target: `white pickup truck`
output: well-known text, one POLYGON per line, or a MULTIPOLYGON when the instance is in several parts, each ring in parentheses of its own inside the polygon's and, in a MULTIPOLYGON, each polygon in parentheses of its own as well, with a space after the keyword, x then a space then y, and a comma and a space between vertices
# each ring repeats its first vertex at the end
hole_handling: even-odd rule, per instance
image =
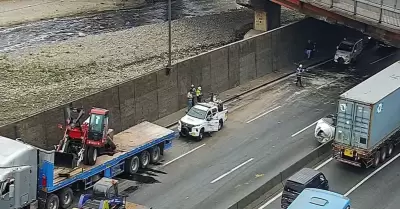
POLYGON ((336 117, 333 115, 328 115, 328 116, 321 119, 317 122, 315 129, 314 134, 317 140, 321 143, 325 143, 333 139, 334 138, 336 123, 336 117))
POLYGON ((181 136, 184 137, 190 136, 195 137, 200 142, 203 138, 205 133, 217 132, 217 131, 221 130, 224 124, 227 119, 227 114, 228 110, 222 103, 218 102, 208 102, 206 103, 199 103, 192 107, 187 113, 187 114, 178 121, 178 130, 181 136))

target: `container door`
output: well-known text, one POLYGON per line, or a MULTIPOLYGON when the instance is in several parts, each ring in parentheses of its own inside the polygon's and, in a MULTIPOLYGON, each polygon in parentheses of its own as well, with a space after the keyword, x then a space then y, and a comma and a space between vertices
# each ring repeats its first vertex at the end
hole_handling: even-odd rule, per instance
POLYGON ((339 100, 338 108, 337 113, 337 123, 335 137, 335 141, 339 143, 342 143, 348 145, 352 145, 351 141, 352 135, 353 122, 354 114, 353 115, 354 109, 354 104, 355 103, 342 100, 339 100))
POLYGON ((368 106, 362 105, 357 103, 355 108, 356 110, 354 119, 353 128, 353 136, 354 146, 360 148, 366 149, 367 147, 370 119, 371 108, 368 106))

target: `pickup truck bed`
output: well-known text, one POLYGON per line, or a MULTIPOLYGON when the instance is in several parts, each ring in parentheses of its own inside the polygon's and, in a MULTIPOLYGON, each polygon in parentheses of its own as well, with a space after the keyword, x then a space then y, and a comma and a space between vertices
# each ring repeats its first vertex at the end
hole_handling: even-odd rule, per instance
POLYGON ((58 184, 64 184, 64 181, 74 178, 78 180, 84 180, 81 178, 87 178, 107 168, 110 164, 112 166, 123 160, 128 158, 135 154, 139 153, 143 150, 167 140, 171 140, 176 137, 176 133, 169 129, 147 122, 143 122, 113 136, 113 140, 117 147, 116 152, 113 156, 103 155, 98 157, 95 165, 91 166, 82 165, 82 166, 72 169, 68 168, 54 168, 53 179, 53 187, 58 187, 58 184))

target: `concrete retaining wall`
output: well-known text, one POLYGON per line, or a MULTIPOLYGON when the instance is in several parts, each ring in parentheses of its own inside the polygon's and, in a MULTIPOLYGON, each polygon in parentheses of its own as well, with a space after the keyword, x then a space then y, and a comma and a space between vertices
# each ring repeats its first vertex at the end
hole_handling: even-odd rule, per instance
POLYGON ((157 71, 104 90, 87 97, 79 99, 70 103, 41 112, 31 117, 0 127, 0 134, 12 138, 20 137, 27 142, 42 148, 49 148, 58 143, 62 136, 62 131, 56 128, 58 123, 64 123, 64 108, 69 105, 76 106, 82 106, 88 109, 92 107, 106 108, 110 110, 111 118, 111 125, 117 133, 143 121, 153 121, 186 107, 186 95, 190 84, 201 85, 205 94, 212 92, 218 93, 245 83, 249 81, 285 67, 295 67, 293 63, 302 60, 304 56, 304 47, 308 38, 324 44, 318 44, 318 48, 334 48, 338 40, 342 38, 337 28, 324 22, 311 19, 307 19, 302 21, 258 35, 249 39, 243 40, 182 61, 174 65, 170 75, 166 75, 164 70, 157 71), (320 36, 322 30, 326 36, 320 36))
POLYGON ((329 142, 320 146, 284 170, 280 172, 275 176, 268 180, 261 186, 240 200, 236 203, 229 207, 229 209, 241 209, 245 208, 252 203, 279 184, 283 184, 288 178, 298 171, 310 164, 310 162, 319 162, 323 160, 327 157, 331 150, 331 142, 329 142))

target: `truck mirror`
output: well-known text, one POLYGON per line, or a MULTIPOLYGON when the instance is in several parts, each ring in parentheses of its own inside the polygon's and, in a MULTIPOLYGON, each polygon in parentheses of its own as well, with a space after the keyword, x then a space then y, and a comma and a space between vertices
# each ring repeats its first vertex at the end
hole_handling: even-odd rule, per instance
POLYGON ((14 197, 15 185, 13 184, 12 183, 9 187, 9 197, 12 198, 14 197))

